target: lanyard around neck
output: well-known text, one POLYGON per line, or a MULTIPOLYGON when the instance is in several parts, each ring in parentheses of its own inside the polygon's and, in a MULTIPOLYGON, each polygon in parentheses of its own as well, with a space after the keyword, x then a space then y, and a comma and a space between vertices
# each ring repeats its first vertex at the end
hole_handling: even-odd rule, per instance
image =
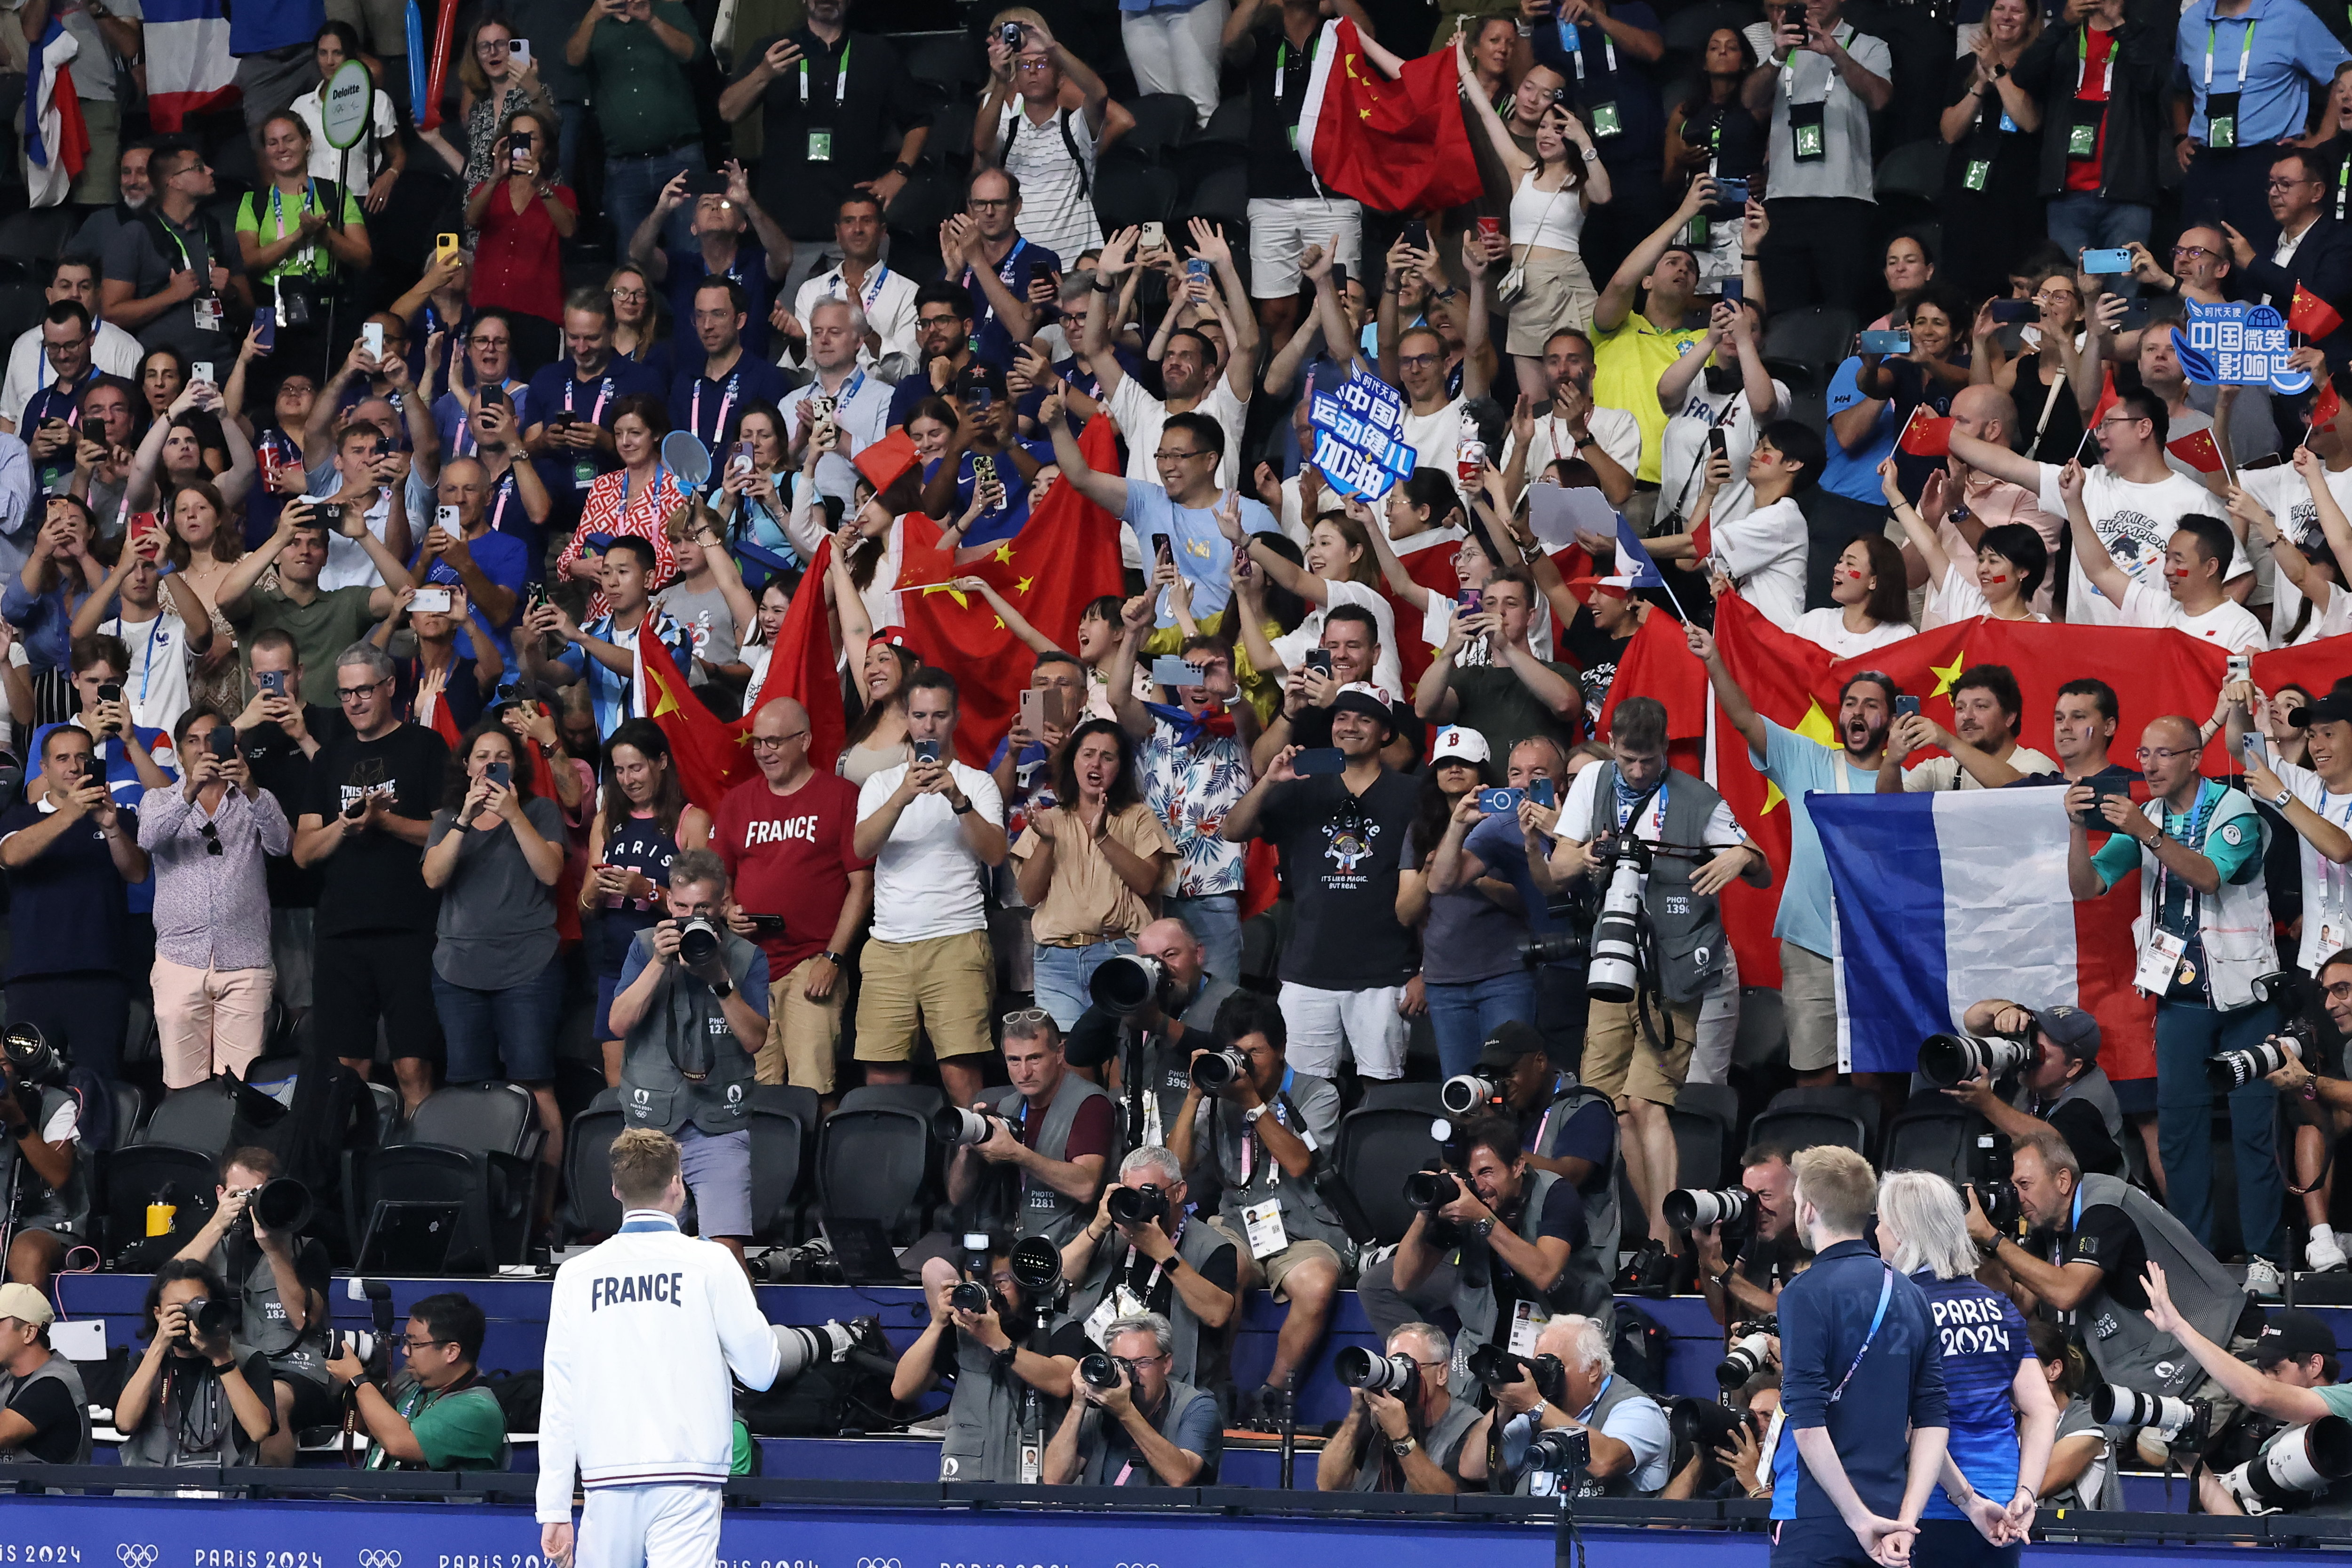
MULTIPOLYGON (((850 56, 855 41, 845 39, 835 65, 834 101, 837 111, 844 104, 849 70, 850 56)), ((810 102, 809 76, 809 58, 804 52, 799 62, 799 100, 803 108, 810 102)))
MULTIPOLYGON (((2243 91, 2251 59, 2252 47, 2258 18, 2249 16, 2244 19, 2244 31, 2235 85, 2237 90, 2243 91)), ((2217 17, 2208 22, 2208 45, 2204 58, 2202 86, 2210 91, 2212 84, 2216 25, 2220 19, 2235 20, 2239 18, 2217 17)))

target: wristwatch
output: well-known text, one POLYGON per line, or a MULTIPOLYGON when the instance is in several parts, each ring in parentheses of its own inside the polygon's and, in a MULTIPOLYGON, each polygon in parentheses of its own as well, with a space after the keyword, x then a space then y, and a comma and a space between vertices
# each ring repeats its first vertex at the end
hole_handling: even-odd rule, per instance
POLYGON ((2283 787, 2276 796, 2273 798, 2271 804, 2282 812, 2285 810, 2294 798, 2291 788, 2283 787))
POLYGON ((888 165, 884 172, 887 174, 896 174, 903 178, 910 177, 912 170, 907 163, 900 161, 888 165))
POLYGON ((1475 1234, 1482 1239, 1490 1237, 1496 1227, 1496 1220, 1490 1215, 1474 1222, 1471 1227, 1475 1234))
POLYGON ((1266 1113, 1269 1108, 1266 1104, 1262 1104, 1244 1110, 1243 1118, 1245 1125, 1253 1125, 1266 1113))
POLYGON ((845 955, 829 949, 820 952, 818 956, 838 967, 845 966, 845 955))
POLYGON ((954 815, 961 816, 968 814, 974 809, 973 805, 968 796, 952 805, 951 809, 954 815))
POLYGON ((1410 1436, 1401 1439, 1390 1440, 1389 1447, 1391 1453, 1400 1458, 1412 1454, 1418 1447, 1417 1439, 1410 1436))
POLYGON ((732 995, 735 989, 730 980, 722 979, 710 984, 714 995, 722 1001, 732 995))

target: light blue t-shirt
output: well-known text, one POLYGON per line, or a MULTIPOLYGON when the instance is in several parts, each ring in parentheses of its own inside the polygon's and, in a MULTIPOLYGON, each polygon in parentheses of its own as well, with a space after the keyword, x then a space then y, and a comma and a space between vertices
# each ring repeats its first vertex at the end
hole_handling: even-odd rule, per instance
POLYGON ((1791 849, 1790 868, 1773 934, 1824 958, 1832 954, 1831 879, 1805 796, 1810 790, 1864 795, 1875 793, 1878 771, 1855 767, 1844 762, 1845 752, 1810 740, 1767 719, 1767 748, 1762 759, 1750 758, 1781 791, 1791 812, 1791 849))
MULTIPOLYGON (((1127 500, 1122 515, 1136 534, 1148 582, 1155 565, 1154 538, 1164 533, 1171 539, 1174 561, 1192 586, 1192 610, 1197 617, 1219 613, 1230 600, 1234 545, 1221 532, 1213 508, 1192 509, 1176 506, 1163 487, 1129 479, 1127 483, 1127 500)), ((1242 526, 1246 532, 1280 533, 1276 519, 1261 502, 1244 497, 1240 502, 1242 526)), ((1162 606, 1158 625, 1174 624, 1162 606)))
POLYGON ((2306 113, 2310 86, 2326 86, 2347 53, 2308 6, 2287 0, 2256 0, 2242 16, 2219 16, 2214 0, 2199 0, 2181 15, 2176 37, 2177 84, 2191 93, 2192 113, 2187 134, 2200 144, 2209 142, 2208 100, 2211 94, 2240 93, 2236 146, 2256 147, 2298 132, 2306 113))

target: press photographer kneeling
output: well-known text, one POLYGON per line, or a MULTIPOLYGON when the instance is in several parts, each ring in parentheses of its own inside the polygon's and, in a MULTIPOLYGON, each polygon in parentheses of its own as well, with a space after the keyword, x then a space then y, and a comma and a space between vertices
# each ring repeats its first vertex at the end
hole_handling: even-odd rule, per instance
POLYGON ((1226 1329, 1239 1307, 1237 1246, 1227 1234, 1186 1214, 1190 1192, 1174 1154, 1164 1147, 1146 1146, 1131 1151, 1120 1163, 1118 1181, 1106 1188, 1096 1217, 1060 1250, 1061 1276, 1074 1281, 1067 1310, 1070 1317, 1099 1335, 1113 1321, 1152 1313, 1170 1320, 1173 1377, 1198 1387, 1213 1390, 1225 1382, 1226 1329))
POLYGON ((940 1479, 1003 1484, 1035 1484, 1041 1480, 1045 1432, 1053 1418, 1046 1404, 1067 1400, 1078 1359, 1091 1350, 1080 1323, 1052 1310, 1059 1268, 1050 1244, 1037 1237, 1010 1247, 976 1232, 966 1237, 962 1267, 935 1256, 923 1264, 922 1280, 931 1317, 921 1333, 901 1355, 891 1381, 891 1397, 901 1404, 914 1400, 945 1379, 953 1383, 940 1460, 940 1479))
POLYGON ((1045 1479, 1051 1485, 1186 1487, 1214 1484, 1223 1429, 1213 1399, 1202 1390, 1170 1376, 1171 1336, 1167 1320, 1149 1313, 1111 1322, 1105 1333, 1106 1352, 1089 1353, 1079 1363, 1073 1399, 1045 1456, 1045 1479))
POLYGON ((2210 1513, 2352 1515, 2352 1387, 2336 1384, 2340 1356, 2324 1319, 2291 1308, 2273 1312, 2245 1359, 2221 1350, 2175 1310, 2162 1267, 2151 1263, 2143 1280, 2151 1319, 2174 1336, 2243 1410, 2218 1436, 2197 1479, 2200 1503, 2210 1513))
MULTIPOLYGON (((2262 1311, 2178 1219, 2149 1195, 2114 1176, 2084 1174, 2073 1151, 2055 1133, 2043 1131, 2015 1140, 2011 1173, 2021 1213, 2029 1225, 2050 1237, 2045 1256, 1998 1231, 1970 1191, 1968 1225, 1979 1253, 2047 1308, 2076 1313, 2086 1350, 2109 1394, 2094 1394, 2093 1410, 2109 1426, 2150 1429, 2184 1468, 2236 1408, 2236 1396, 2201 1372, 2174 1333, 2152 1321, 2142 1278, 2155 1264, 2170 1282, 2179 1321, 2189 1323, 2209 1342, 2228 1343, 2232 1355, 2252 1348, 2262 1311)), ((1987 1283, 2000 1289, 2001 1279, 1984 1275, 1987 1283)))
POLYGON ((298 1431, 341 1425, 342 1412, 328 1367, 331 1334, 325 1295, 331 1283, 331 1265, 323 1243, 299 1234, 308 1224, 311 1200, 300 1183, 280 1179, 278 1157, 265 1147, 239 1147, 222 1157, 215 1209, 177 1258, 204 1264, 232 1286, 241 1314, 237 1333, 269 1361, 277 1429, 263 1446, 263 1463, 290 1466, 295 1460, 298 1431))
POLYGON ((2095 1015, 2066 1004, 2038 1010, 2008 1000, 1991 999, 1971 1004, 1961 1019, 1965 1036, 1931 1036, 1918 1057, 1921 1074, 1948 1096, 1984 1117, 1995 1131, 2013 1140, 2053 1130, 2066 1142, 2088 1173, 2124 1175, 2123 1119, 2113 1087, 2097 1062, 2102 1036, 2095 1015), (1995 1085, 2014 1076, 2014 1089, 2009 1100, 2000 1099, 1995 1085))
POLYGON ((364 1468, 440 1470, 505 1469, 509 1457, 505 1415, 495 1395, 479 1384, 478 1363, 487 1326, 482 1310, 461 1293, 426 1296, 412 1308, 398 1342, 405 1356, 406 1368, 385 1386, 378 1383, 356 1352, 347 1345, 328 1368, 334 1379, 353 1390, 357 1415, 370 1438, 364 1468))
POLYGON ((1464 1443, 1482 1415, 1475 1402, 1454 1399, 1446 1386, 1452 1345, 1444 1331, 1429 1323, 1404 1324, 1387 1337, 1385 1356, 1377 1358, 1358 1345, 1343 1348, 1335 1359, 1335 1374, 1351 1390, 1348 1415, 1324 1446, 1317 1464, 1318 1490, 1450 1494, 1459 1490, 1458 1464, 1464 1443))

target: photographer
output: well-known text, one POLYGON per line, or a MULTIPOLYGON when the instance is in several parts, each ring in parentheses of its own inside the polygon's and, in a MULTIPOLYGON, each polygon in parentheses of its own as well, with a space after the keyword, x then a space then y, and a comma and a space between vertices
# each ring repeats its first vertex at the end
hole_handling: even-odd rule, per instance
POLYGON ((1581 1084, 1572 1071, 1553 1068, 1542 1035, 1528 1023, 1508 1018, 1496 1026, 1483 1045, 1475 1071, 1500 1090, 1488 1098, 1486 1109, 1518 1121, 1521 1145, 1531 1168, 1564 1178, 1582 1194, 1590 1234, 1603 1255, 1614 1256, 1619 1226, 1615 1184, 1617 1125, 1606 1097, 1581 1084))
POLYGON ((2013 1140, 2050 1129, 2064 1139, 2089 1172, 2124 1176, 2123 1119, 2114 1089, 2097 1061, 2102 1035, 2095 1015, 2067 1004, 2035 1010, 2011 1001, 1992 999, 1973 1003, 1963 1016, 1961 1029, 1973 1036, 1997 1035, 2023 1041, 2030 1032, 2035 1055, 2017 1075, 2015 1090, 2008 1102, 1998 1098, 1990 1077, 1980 1076, 1942 1092, 1984 1117, 1996 1131, 2013 1140))
MULTIPOLYGON (((2271 1434, 2285 1426, 2301 1426, 2331 1415, 2352 1417, 2352 1388, 2337 1384, 2341 1356, 2327 1321, 2305 1310, 2273 1309, 2251 1350, 2242 1356, 2224 1352, 2201 1335, 2173 1309, 2161 1266, 2151 1264, 2143 1282, 2150 1301, 2149 1317, 2172 1334, 2242 1407, 2233 1431, 2207 1452, 2207 1467, 2198 1476, 2200 1500, 2207 1513, 2241 1514, 2247 1511, 2220 1481, 2211 1467, 2226 1465, 2216 1454, 2225 1450, 2250 1458, 2271 1434)), ((2337 1484, 2312 1497, 2313 1507, 2290 1509, 2295 1512, 2342 1512, 2337 1484)))
POLYGON ((1074 1382, 1075 1394, 1045 1456, 1045 1480, 1049 1485, 1183 1487, 1214 1482, 1223 1437, 1216 1404, 1205 1392, 1170 1376, 1171 1335, 1168 1321, 1151 1313, 1111 1322, 1105 1334, 1107 1356, 1118 1380, 1103 1388, 1081 1377, 1074 1382))
POLYGON ((1227 1329, 1240 1307, 1238 1247, 1224 1232, 1207 1223, 1193 1224, 1188 1213, 1189 1190, 1177 1157, 1165 1147, 1147 1146, 1130 1152, 1121 1163, 1117 1182, 1106 1188, 1096 1217, 1061 1247, 1061 1276, 1075 1282, 1067 1307, 1072 1317, 1091 1328, 1149 1312, 1169 1319, 1171 1330, 1172 1377, 1211 1390, 1225 1383, 1227 1329), (1118 1211, 1129 1205, 1133 1218, 1122 1224, 1118 1211))
POLYGON ((620 1098, 628 1127, 668 1133, 678 1141, 682 1175, 695 1200, 700 1236, 721 1242, 740 1259, 752 1226, 749 1114, 755 1056, 766 1038, 770 991, 766 956, 760 947, 731 932, 724 921, 728 881, 722 861, 709 850, 685 850, 671 862, 666 899, 670 917, 638 933, 625 961, 609 1012, 611 1026, 624 1040, 620 1098))
POLYGON ((86 1465, 90 1462, 91 1427, 84 1385, 74 1363, 49 1345, 49 1329, 56 1314, 44 1292, 26 1283, 0 1284, 0 1464, 30 1463, 86 1465))
MULTIPOLYGON (((1740 1418, 1729 1429, 1720 1446, 1710 1446, 1704 1427, 1696 1432, 1691 1453, 1660 1496, 1664 1500, 1766 1500, 1772 1496, 1773 1478, 1765 1440, 1780 1414, 1780 1374, 1775 1367, 1758 1372, 1728 1397, 1740 1418)), ((1670 1426, 1678 1426, 1685 1400, 1669 1401, 1670 1426)), ((1712 1411, 1718 1408, 1712 1401, 1694 1401, 1712 1411)))
POLYGON ((1495 1407, 1467 1436, 1459 1462, 1462 1480, 1486 1482, 1488 1490, 1536 1496, 1535 1472, 1527 1466, 1528 1447, 1539 1431, 1564 1428, 1587 1432, 1591 1454, 1576 1489, 1576 1496, 1655 1496, 1666 1486, 1672 1431, 1663 1407, 1630 1380, 1616 1377, 1607 1331, 1592 1319, 1574 1315, 1554 1319, 1536 1336, 1534 1356, 1558 1358, 1565 1379, 1558 1401, 1547 1396, 1532 1375, 1494 1389, 1495 1407))
MULTIPOLYGON (((1159 963, 1165 972, 1162 994, 1124 1021, 1140 1033, 1139 1128, 1133 1130, 1139 1144, 1166 1144, 1166 1129, 1176 1118, 1190 1089, 1189 1065, 1193 1047, 1186 1043, 1189 1035, 1211 1032, 1218 1008, 1235 989, 1235 976, 1213 974, 1206 967, 1208 950, 1186 920, 1171 915, 1147 925, 1136 939, 1136 958, 1159 963)), ((1097 1005, 1083 1015, 1066 1043, 1066 1058, 1073 1068, 1106 1073, 1117 1099, 1126 1104, 1125 1065, 1118 1054, 1121 1020, 1097 1005)))
POLYGON ((1193 1169, 1202 1136, 1223 1185, 1219 1213, 1211 1223, 1237 1245, 1241 1289, 1267 1289, 1288 1306, 1263 1387, 1243 1394, 1237 1421, 1265 1415, 1267 1394, 1287 1395, 1327 1330, 1352 1243, 1314 1182, 1324 1152, 1336 1146, 1341 1099, 1331 1082, 1288 1067, 1284 1014, 1275 1002, 1253 992, 1235 992, 1218 1011, 1217 1030, 1227 1049, 1248 1063, 1208 1101, 1197 1064, 1213 1052, 1197 1049, 1186 1100, 1170 1131, 1169 1149, 1182 1168, 1193 1169))
POLYGON ((92 1212, 90 1162, 80 1139, 80 1099, 66 1083, 67 1063, 37 1028, 18 1025, 0 1050, 0 1228, 9 1232, 5 1279, 36 1288, 46 1295, 68 1249, 90 1236, 92 1212))
POLYGON ((173 1258, 155 1272, 142 1307, 142 1335, 150 1343, 118 1395, 111 1424, 125 1436, 118 1457, 121 1466, 177 1467, 253 1466, 260 1462, 260 1446, 277 1428, 270 1404, 271 1370, 265 1355, 234 1340, 228 1329, 228 1288, 216 1273, 201 1262, 173 1258), (216 1328, 204 1321, 216 1312, 223 1321, 216 1328))
POLYGON ((252 1206, 256 1194, 281 1173, 278 1157, 267 1148, 251 1146, 236 1148, 222 1157, 215 1212, 176 1258, 203 1264, 224 1280, 233 1281, 241 1312, 240 1335, 269 1361, 277 1429, 263 1447, 265 1463, 292 1465, 298 1431, 338 1425, 342 1415, 326 1367, 331 1336, 326 1296, 331 1283, 331 1266, 324 1245, 314 1237, 295 1237, 267 1226, 252 1206))
MULTIPOLYGON (((2344 1254, 2340 1239, 2325 1221, 2333 1185, 2328 1151, 2352 1123, 2352 1082, 2335 1076, 2315 1076, 2298 1052, 2265 1079, 2286 1098, 2292 1117, 2307 1124, 2297 1130, 2298 1178, 2315 1165, 2323 1174, 2304 1195, 2307 1215, 2314 1214, 2305 1247, 2305 1266, 2317 1272, 2342 1267, 2344 1254)), ((2338 950, 2323 959, 2315 968, 2325 1008, 2338 1035, 2352 1036, 2352 950, 2338 950)))
POLYGON ((1726 1263, 1722 1226, 1703 1226, 1692 1235, 1702 1289, 1717 1322, 1728 1325, 1738 1316, 1776 1314, 1780 1291, 1811 1259, 1795 1218, 1794 1173, 1787 1151, 1772 1145, 1757 1145, 1740 1156, 1741 1187, 1752 1195, 1751 1216, 1736 1258, 1726 1263))
POLYGON ((936 1255, 924 1263, 921 1279, 930 1317, 922 1331, 900 1356, 890 1384, 892 1400, 904 1404, 919 1398, 944 1379, 952 1384, 942 1442, 940 1479, 995 1484, 1029 1484, 1041 1480, 1047 1414, 1043 1402, 1068 1400, 1078 1360, 1092 1350, 1081 1322, 1052 1311, 1050 1303, 1033 1300, 1011 1268, 1008 1245, 991 1245, 982 1280, 936 1255), (980 1311, 955 1306, 951 1294, 962 1283, 982 1284, 988 1300, 980 1311), (1024 1469, 1034 1453, 1039 1469, 1034 1476, 1024 1469))
POLYGON ((1350 1390, 1349 1411, 1318 1456, 1316 1481, 1318 1490, 1450 1494, 1461 1490, 1457 1472, 1465 1440, 1482 1417, 1475 1402, 1454 1399, 1446 1385, 1452 1347, 1445 1332, 1426 1322, 1402 1325, 1387 1337, 1386 1354, 1412 1359, 1419 1372, 1403 1394, 1359 1387, 1350 1390))
MULTIPOLYGON (((2054 1132, 2016 1139, 2011 1174, 2024 1221, 2052 1235, 2051 1255, 2040 1257, 1995 1229, 1970 1193, 1969 1230, 1979 1249, 2045 1309, 2073 1312, 2088 1330, 2083 1342, 2102 1380, 2138 1393, 2213 1400, 2215 1429, 2236 1409, 2235 1396, 2185 1357, 2181 1338, 2156 1321, 2141 1279, 2151 1263, 2162 1268, 2179 1304, 2171 1316, 2192 1324, 2209 1342, 2227 1342, 2233 1355, 2251 1347, 2261 1321, 2260 1310, 2178 1218, 2147 1194, 2115 1176, 2084 1175, 2072 1150, 2054 1132)), ((2175 1451, 2185 1465, 2197 1446, 2184 1438, 2175 1451)))
POLYGON ((486 1329, 483 1310, 461 1293, 440 1293, 420 1300, 412 1308, 398 1342, 408 1361, 405 1370, 383 1387, 350 1349, 327 1366, 335 1382, 353 1389, 356 1412, 371 1438, 363 1468, 438 1470, 505 1469, 509 1456, 504 1413, 491 1392, 479 1384, 478 1363, 486 1329))
MULTIPOLYGON (((2167 1202, 2203 1251, 2212 1237, 2211 1100, 2204 1064, 2214 1054, 2257 1046, 2274 1021, 2272 1008, 2256 998, 2252 982, 2278 967, 2263 871, 2267 831, 2245 793, 2198 775, 2202 737, 2193 720, 2166 715, 2147 725, 2138 754, 2151 795, 2145 806, 2080 783, 2068 789, 2070 889, 2078 901, 2103 896, 2137 868, 2142 912, 2133 927, 2140 955, 2136 984, 2157 998, 2158 1137, 2167 1202), (2095 810, 2113 832, 2094 857, 2084 818, 2095 810)), ((2240 1225, 2252 1281, 2275 1283, 2284 1191, 2275 1155, 2276 1090, 2253 1081, 2228 1096, 2240 1225)))
MULTIPOLYGON (((1445 1152, 1463 1178, 1436 1177, 1442 1203, 1416 1213, 1391 1260, 1367 1271, 1359 1295, 1375 1329, 1392 1331, 1408 1306, 1433 1317, 1449 1308, 1461 1326, 1457 1341, 1465 1352, 1490 1343, 1528 1355, 1541 1325, 1562 1311, 1595 1317, 1606 1328, 1613 1320, 1610 1263, 1589 1242, 1584 1206, 1573 1185, 1546 1171, 1530 1173, 1516 1125, 1507 1117, 1483 1116, 1458 1128, 1445 1152)), ((1458 1392, 1467 1394, 1472 1387, 1465 1373, 1458 1380, 1458 1392)))
MULTIPOLYGON (((1561 882, 1588 879, 1595 902, 1632 874, 1640 897, 1639 971, 1632 998, 1591 1000, 1580 1079, 1612 1099, 1619 1115, 1628 1179, 1647 1216, 1649 1236, 1679 1245, 1660 1206, 1675 1182, 1679 1161, 1668 1113, 1688 1072, 1701 1005, 1729 955, 1717 896, 1736 879, 1759 889, 1771 885, 1771 868, 1713 788, 1667 765, 1667 710, 1654 698, 1630 697, 1611 716, 1611 761, 1581 772, 1569 789, 1549 864, 1550 875, 1561 882), (1624 857, 1627 834, 1654 850, 1624 857)), ((1608 918, 1604 912, 1592 934, 1598 951, 1608 918)))
POLYGON ((995 1215, 992 1193, 980 1195, 978 1205, 982 1217, 1001 1219, 1020 1235, 1043 1235, 1058 1248, 1083 1227, 1101 1191, 1104 1171, 1118 1142, 1114 1104, 1101 1088, 1068 1069, 1058 1028, 1043 1009, 1028 1008, 1006 1017, 1002 1049, 1012 1087, 973 1103, 989 1116, 989 1136, 982 1142, 957 1147, 947 1167, 947 1194, 961 1213, 972 1206, 985 1177, 1005 1171, 1015 1200, 1012 1212, 995 1215))
POLYGON ((2050 1458, 2043 1473, 2040 1510, 2053 1517, 2077 1510, 2114 1510, 2121 1505, 2120 1483, 2107 1433, 2093 1415, 2084 1393, 2090 1367, 2082 1349, 2069 1342, 2068 1331, 2047 1319, 2034 1318, 2026 1322, 2028 1337, 2060 1412, 2050 1458))

